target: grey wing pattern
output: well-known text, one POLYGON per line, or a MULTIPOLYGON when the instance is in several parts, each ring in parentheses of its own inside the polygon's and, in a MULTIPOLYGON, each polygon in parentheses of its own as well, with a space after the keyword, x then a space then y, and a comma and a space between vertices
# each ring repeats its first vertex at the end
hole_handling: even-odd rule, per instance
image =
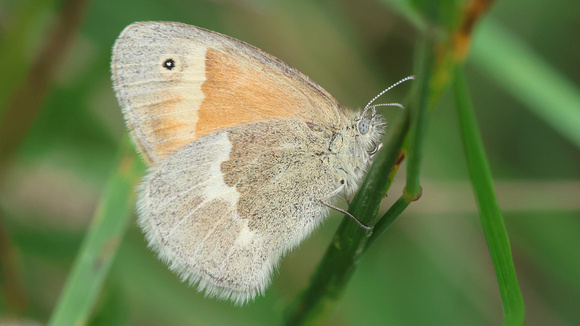
POLYGON ((341 186, 331 162, 322 160, 317 153, 325 147, 324 139, 309 130, 303 122, 292 120, 279 120, 246 125, 215 133, 202 138, 183 148, 170 157, 147 177, 140 195, 140 224, 146 232, 150 244, 172 269, 210 295, 227 298, 242 304, 264 291, 269 282, 270 274, 283 254, 295 246, 317 226, 328 210, 318 201, 341 186))

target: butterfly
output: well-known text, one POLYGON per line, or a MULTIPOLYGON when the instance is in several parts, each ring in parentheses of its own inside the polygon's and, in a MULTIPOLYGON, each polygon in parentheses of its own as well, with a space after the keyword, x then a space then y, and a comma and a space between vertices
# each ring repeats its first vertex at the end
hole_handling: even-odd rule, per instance
POLYGON ((138 200, 138 223, 143 230, 150 246, 173 271, 208 295, 243 304, 264 292, 281 257, 295 247, 319 225, 339 194, 349 196, 355 192, 378 146, 386 124, 372 105, 361 111, 344 110, 328 92, 300 72, 257 48, 236 39, 198 27, 173 22, 141 22, 127 26, 114 44, 111 67, 114 88, 133 141, 149 168, 140 188, 138 200))

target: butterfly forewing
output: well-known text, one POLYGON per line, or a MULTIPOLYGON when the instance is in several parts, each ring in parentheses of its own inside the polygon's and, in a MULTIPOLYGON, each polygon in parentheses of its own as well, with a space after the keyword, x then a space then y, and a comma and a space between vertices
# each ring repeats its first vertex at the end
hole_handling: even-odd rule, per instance
POLYGON ((298 119, 316 125, 338 126, 340 122, 338 103, 321 87, 304 75, 275 58, 248 44, 220 34, 197 27, 178 23, 149 22, 132 24, 123 31, 114 46, 112 68, 114 85, 126 119, 136 143, 147 162, 154 165, 194 140, 214 132, 249 123, 284 118, 298 119))

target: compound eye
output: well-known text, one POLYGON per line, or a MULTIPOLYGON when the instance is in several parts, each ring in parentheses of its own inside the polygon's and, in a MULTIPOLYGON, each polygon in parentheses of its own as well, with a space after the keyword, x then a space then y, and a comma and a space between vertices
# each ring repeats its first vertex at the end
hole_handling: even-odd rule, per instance
POLYGON ((362 118, 364 119, 359 120, 358 125, 357 127, 359 132, 364 135, 364 134, 368 133, 368 132, 370 128, 370 121, 366 119, 362 118))

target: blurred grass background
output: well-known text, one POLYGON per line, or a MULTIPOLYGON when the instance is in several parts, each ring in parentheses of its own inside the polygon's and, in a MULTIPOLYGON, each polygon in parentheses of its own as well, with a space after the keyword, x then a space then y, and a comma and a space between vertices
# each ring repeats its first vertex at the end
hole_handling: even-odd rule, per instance
MULTIPOLYGON (((391 83, 413 73, 413 53, 419 34, 414 25, 393 1, 180 1, 94 0, 83 5, 80 1, 6 0, 0 3, 0 59, 4 63, 0 79, 0 123, 7 121, 4 114, 11 103, 39 100, 37 110, 19 110, 24 125, 10 124, 0 131, 0 143, 15 146, 13 155, 0 157, 0 250, 1 274, 0 323, 9 320, 45 322, 49 319, 110 173, 116 169, 115 159, 126 129, 111 87, 109 66, 111 46, 122 29, 134 21, 159 20, 178 21, 218 31, 253 44, 304 72, 335 96, 344 106, 359 107, 391 83), (60 63, 48 54, 43 62, 54 71, 54 79, 48 81, 45 96, 14 98, 14 94, 33 94, 40 80, 21 88, 27 72, 45 51, 51 30, 71 3, 77 3, 78 31, 73 19, 60 25, 71 32, 70 46, 63 45, 64 58, 60 63)), ((425 142, 422 178, 423 194, 366 253, 329 325, 496 325, 502 322, 501 302, 469 182, 451 92, 447 90, 432 115, 425 142)), ((534 109, 536 94, 523 92, 498 78, 497 63, 488 60, 495 49, 478 42, 477 36, 465 70, 510 238, 518 277, 526 305, 526 325, 580 325, 580 151, 578 142, 560 129, 557 122, 549 121, 534 109)), ((90 321, 91 325, 280 325, 284 309, 307 284, 340 220, 331 217, 315 234, 284 259, 265 296, 242 308, 207 298, 183 284, 148 250, 133 219, 121 244, 90 321)), ((505 29, 519 43, 547 64, 547 68, 566 82, 564 86, 576 92, 580 81, 580 43, 576 32, 580 29, 580 3, 574 0, 542 1, 515 0, 496 3, 481 27, 490 22, 505 29)), ((509 81, 513 84, 529 82, 524 61, 515 59, 509 81)), ((400 194, 404 181, 404 165, 384 204, 385 211, 400 194)), ((430 18, 438 22, 447 20, 445 8, 460 1, 426 2, 438 7, 440 16, 430 18)), ((409 88, 402 85, 385 96, 385 102, 402 101, 409 88)), ((396 119, 401 111, 392 108, 384 111, 387 120, 396 119)), ((567 103, 574 113, 580 110, 579 102, 567 103)), ((546 80, 547 90, 555 84, 546 80)))

